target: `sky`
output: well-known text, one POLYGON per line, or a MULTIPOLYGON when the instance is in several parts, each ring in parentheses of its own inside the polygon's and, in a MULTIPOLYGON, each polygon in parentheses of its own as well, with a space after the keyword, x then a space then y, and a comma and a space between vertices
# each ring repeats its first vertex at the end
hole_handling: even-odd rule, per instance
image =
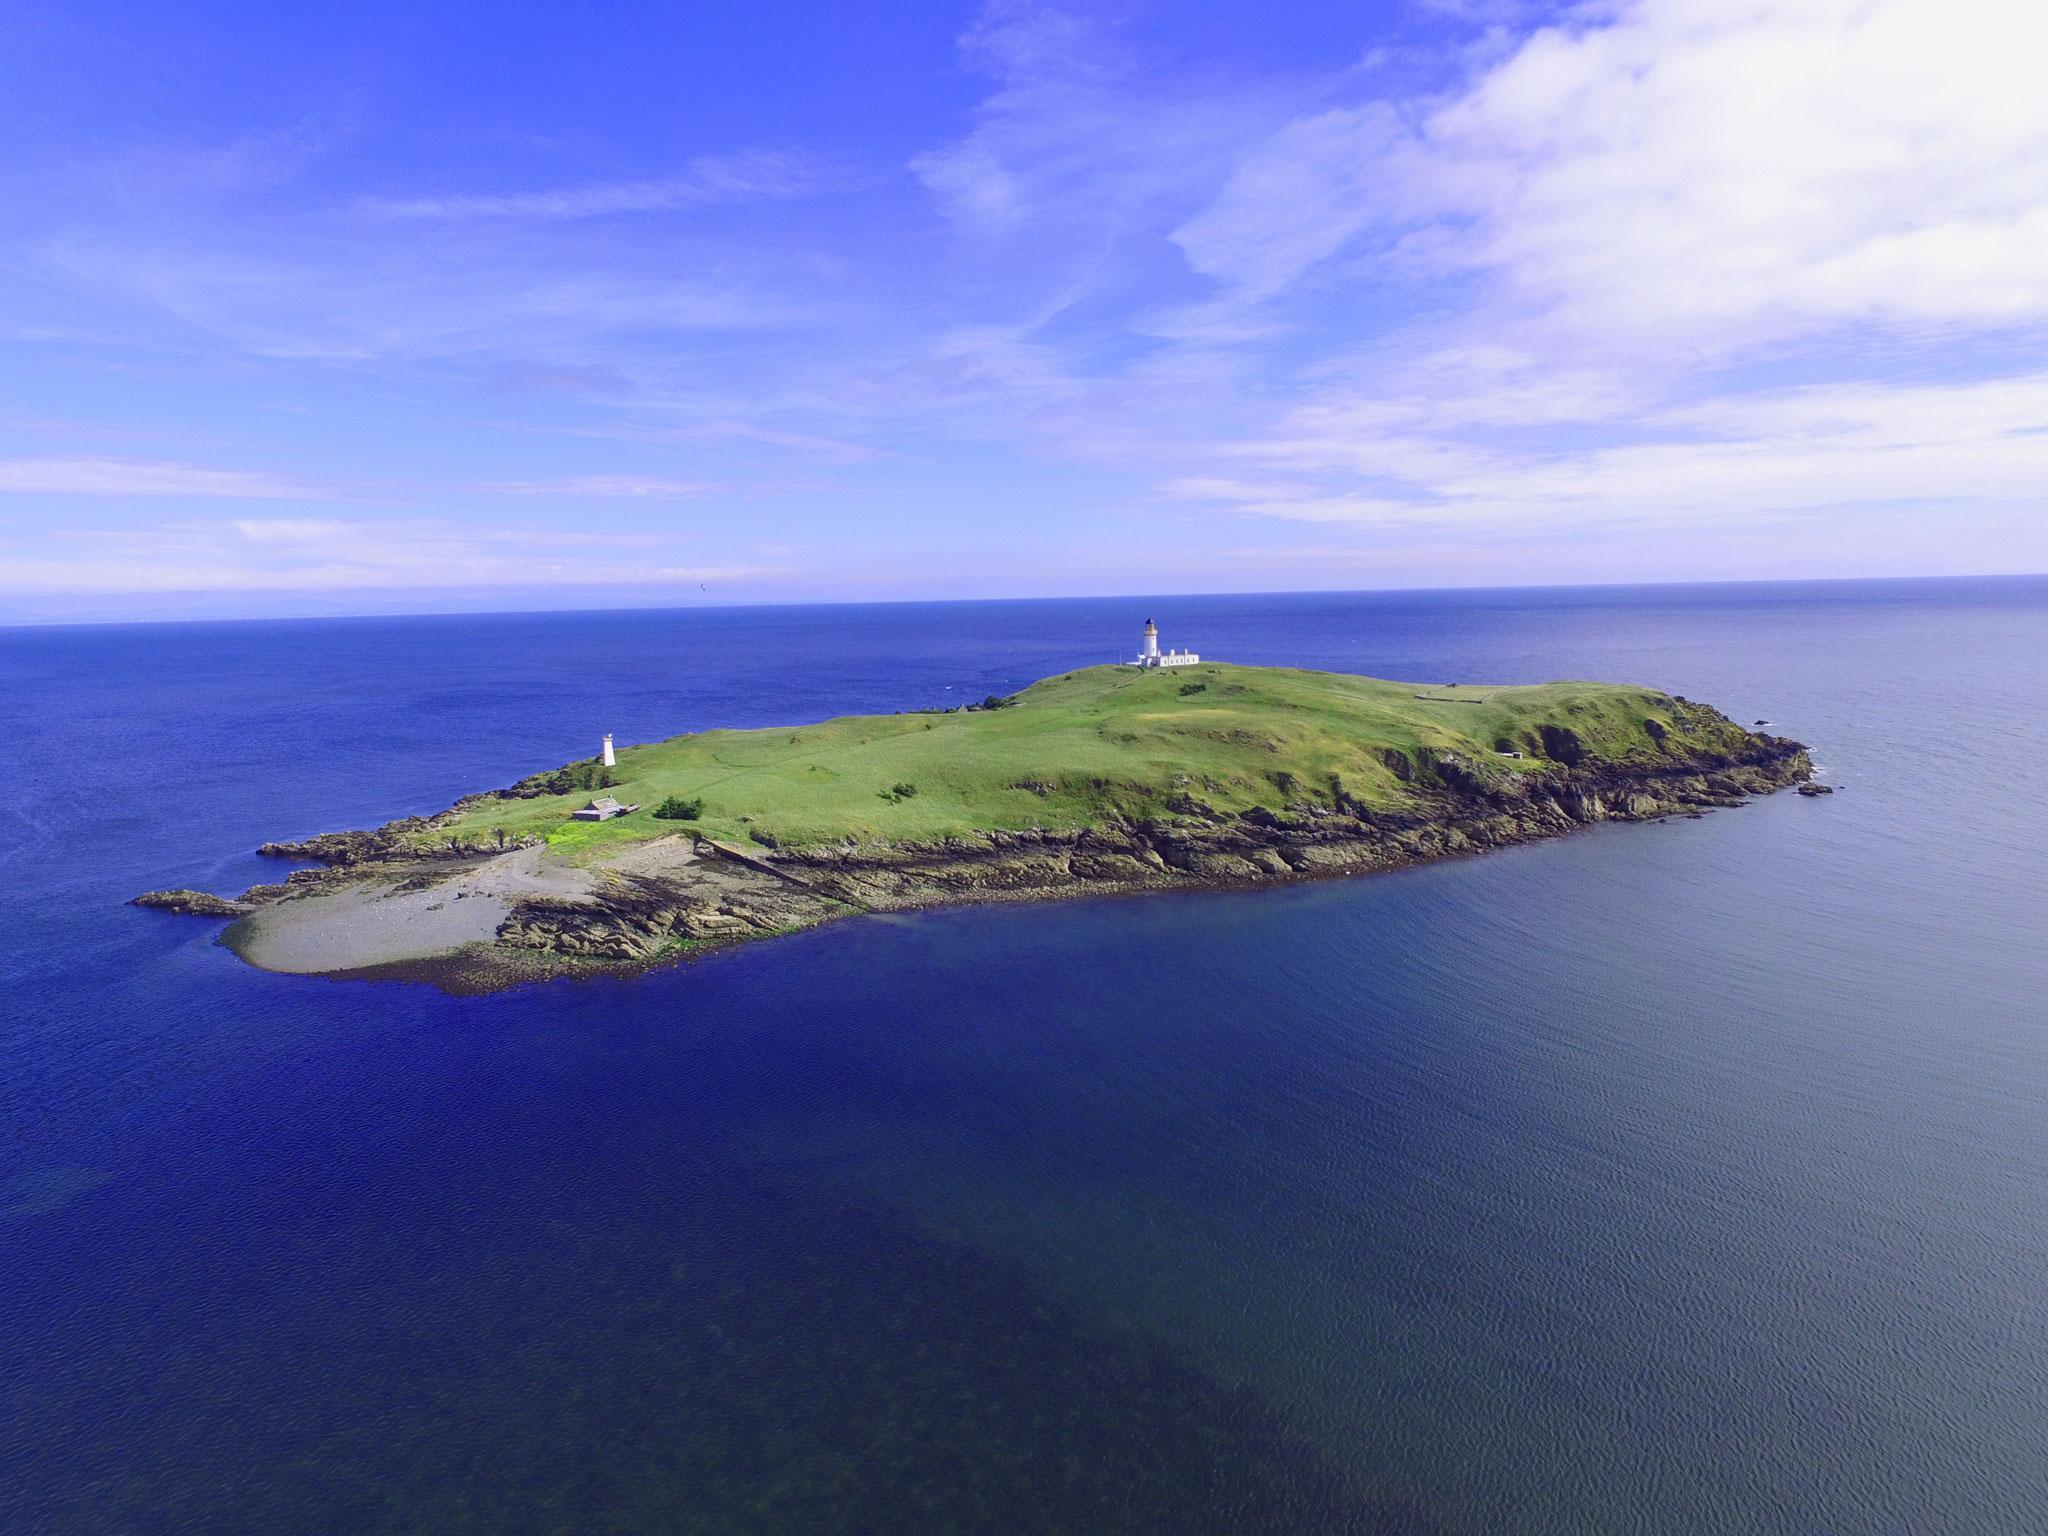
POLYGON ((542 6, 373 0, 342 6, 13 0, 0 63, 0 621, 542 607, 1960 574, 2048 571, 2048 10, 2025 0, 1414 0, 1322 5, 895 1, 542 6))

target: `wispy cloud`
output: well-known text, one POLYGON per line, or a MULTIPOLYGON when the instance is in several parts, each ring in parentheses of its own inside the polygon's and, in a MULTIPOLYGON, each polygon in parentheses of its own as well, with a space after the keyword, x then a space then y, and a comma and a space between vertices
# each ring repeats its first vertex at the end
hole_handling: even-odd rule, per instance
POLYGON ((584 424, 550 422, 521 428, 557 435, 655 445, 740 443, 760 445, 779 454, 835 465, 867 464, 888 456, 883 450, 852 438, 791 429, 716 413, 751 402, 672 401, 660 396, 626 391, 621 397, 621 405, 651 417, 667 409, 688 419, 673 424, 655 419, 584 424))
POLYGON ((911 168, 963 220, 987 229, 1012 225, 1039 211, 1038 195, 1047 183, 1076 176, 1100 177, 1107 158, 1099 130, 1112 111, 1107 102, 1116 70, 1100 27, 1068 11, 1017 0, 994 0, 959 42, 964 61, 999 81, 998 91, 981 105, 977 126, 963 141, 916 157, 911 168))
POLYGON ((762 332, 814 321, 816 309, 747 276, 683 275, 593 266, 588 258, 560 267, 529 251, 445 245, 424 240, 394 248, 373 244, 338 252, 333 240, 286 240, 273 252, 211 244, 137 244, 128 239, 80 234, 43 248, 40 260, 70 285, 169 317, 180 327, 179 342, 197 333, 263 358, 339 362, 418 358, 489 359, 583 353, 607 339, 616 347, 678 332, 762 332))
POLYGON ((581 219, 621 214, 671 211, 711 203, 797 197, 815 193, 823 183, 824 172, 814 157, 787 152, 753 151, 728 155, 695 157, 680 175, 512 193, 463 193, 404 198, 365 199, 360 207, 369 214, 396 219, 452 220, 469 219, 581 219))
POLYGON ((571 500, 636 500, 669 501, 695 500, 719 493, 722 487, 697 481, 633 474, 590 474, 546 480, 487 483, 482 489, 492 493, 571 500))
POLYGON ((157 498, 162 497, 283 500, 325 500, 333 493, 297 480, 248 471, 212 468, 168 461, 74 457, 0 460, 0 493, 103 498, 157 498))
POLYGON ((1161 500, 1187 502, 1209 501, 1256 507, 1268 507, 1298 502, 1315 494, 1314 483, 1303 481, 1250 481, 1226 475, 1181 476, 1160 486, 1157 493, 1161 500))
POLYGON ((687 537, 673 534, 567 530, 532 526, 458 524, 443 519, 242 519, 188 522, 141 528, 73 528, 36 540, 0 538, 0 590, 25 593, 54 592, 151 593, 620 586, 678 587, 744 583, 787 573, 777 564, 689 558, 687 537))
POLYGON ((1274 294, 1395 211, 1385 161, 1406 135, 1399 115, 1387 103, 1373 102, 1360 107, 1325 111, 1289 123, 1239 161, 1218 199, 1174 232, 1173 238, 1195 270, 1233 284, 1253 298, 1274 294))
POLYGON ((997 82, 966 137, 915 157, 910 168, 962 225, 986 235, 1057 236, 1068 243, 1054 280, 1070 283, 1072 269, 1102 260, 1101 243, 1135 235, 1160 218, 1162 209, 1207 195, 1231 146, 1274 123, 1290 93, 1248 81, 1226 88, 1187 89, 1143 71, 1143 56, 1097 15, 1029 0, 995 0, 960 41, 963 62, 997 82))
POLYGON ((1503 528, 1583 528, 1615 523, 1710 524, 1736 534, 1747 523, 1784 514, 1914 503, 2048 511, 2048 373, 1970 384, 1907 386, 1863 383, 1756 392, 1659 412, 1631 421, 1630 440, 1571 448, 1390 427, 1378 402, 1368 401, 1354 414, 1326 404, 1298 413, 1289 434, 1231 445, 1230 454, 1298 474, 1292 482, 1272 483, 1182 478, 1166 488, 1179 499, 1209 499, 1248 513, 1307 522, 1366 526, 1487 524, 1503 528))

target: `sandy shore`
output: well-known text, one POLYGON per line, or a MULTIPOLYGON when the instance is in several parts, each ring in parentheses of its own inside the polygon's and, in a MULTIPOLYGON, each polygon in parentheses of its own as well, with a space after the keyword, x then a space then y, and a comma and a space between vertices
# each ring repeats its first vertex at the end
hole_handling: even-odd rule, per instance
POLYGON ((303 974, 351 970, 450 953, 468 944, 491 941, 510 906, 504 899, 442 890, 402 892, 389 885, 362 886, 280 902, 237 922, 223 934, 223 941, 250 963, 266 970, 303 974))
MULTIPOLYGON (((263 969, 296 974, 325 974, 407 963, 448 955, 474 944, 490 944, 515 901, 536 895, 573 903, 587 898, 602 877, 596 871, 556 860, 538 847, 521 849, 465 865, 427 868, 415 879, 382 881, 300 896, 265 906, 227 928, 222 939, 245 960, 263 969)), ((649 873, 673 871, 695 860, 686 839, 669 839, 635 848, 612 866, 649 873)))

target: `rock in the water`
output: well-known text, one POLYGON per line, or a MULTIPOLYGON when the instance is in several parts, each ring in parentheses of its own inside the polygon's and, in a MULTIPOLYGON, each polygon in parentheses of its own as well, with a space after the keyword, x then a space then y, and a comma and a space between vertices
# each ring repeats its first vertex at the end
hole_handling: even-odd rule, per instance
POLYGON ((131 904, 185 914, 212 917, 243 917, 254 911, 254 906, 208 893, 189 889, 170 889, 143 893, 134 898, 131 904))
POLYGON ((1797 787, 1797 793, 1802 796, 1813 797, 1829 795, 1835 791, 1832 786, 1810 782, 1802 784, 1797 787))

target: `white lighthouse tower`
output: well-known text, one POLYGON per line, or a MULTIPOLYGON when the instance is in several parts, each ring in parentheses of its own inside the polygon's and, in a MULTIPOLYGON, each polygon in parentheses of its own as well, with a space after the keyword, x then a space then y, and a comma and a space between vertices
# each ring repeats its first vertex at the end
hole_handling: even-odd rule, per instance
POLYGON ((1131 665, 1142 668, 1166 668, 1190 665, 1199 662, 1200 658, 1195 652, 1175 649, 1164 652, 1160 651, 1157 626, 1149 617, 1145 623, 1139 657, 1131 665))
POLYGON ((608 733, 603 736, 600 759, 603 767, 610 768, 616 766, 613 736, 608 733))

